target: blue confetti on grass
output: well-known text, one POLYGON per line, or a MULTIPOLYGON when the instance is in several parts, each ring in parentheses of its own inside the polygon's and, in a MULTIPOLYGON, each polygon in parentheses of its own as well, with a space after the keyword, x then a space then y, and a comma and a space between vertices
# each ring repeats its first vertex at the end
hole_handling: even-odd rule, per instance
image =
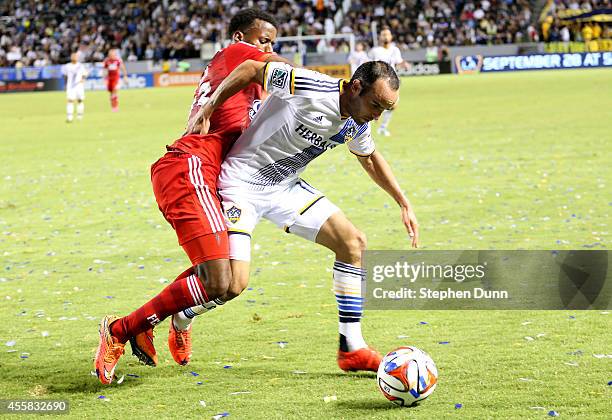
POLYGON ((448 341, 442 341, 437 344, 440 344, 444 345, 446 344, 450 344, 450 342, 448 341))
POLYGON ((213 415, 213 419, 219 419, 224 417, 228 417, 230 415, 229 412, 222 412, 224 413, 220 413, 214 416, 213 415))
POLYGON ((229 369, 233 367, 232 365, 224 365, 223 368, 225 369, 229 369))
POLYGON ((612 381, 609 381, 608 384, 608 386, 612 386, 612 381))
POLYGON ((199 381, 195 384, 197 385, 201 385, 204 383, 201 381, 199 381))
POLYGON ((197 372, 191 371, 190 374, 195 377, 199 376, 199 374, 197 372))
POLYGON ((135 378, 139 378, 140 376, 135 374, 131 374, 130 373, 126 374, 126 376, 135 378))
POLYGON ((570 314, 569 319, 576 319, 576 317, 572 315, 571 316, 570 314))
POLYGON ((462 404, 461 403, 457 403, 456 405, 455 403, 455 409, 459 409, 462 408, 462 404))
POLYGON ((422 325, 428 325, 428 322, 422 321, 420 321, 419 324, 422 325))
POLYGON ((105 399, 107 398, 103 395, 101 395, 96 398, 98 399, 105 399))
POLYGON ((113 296, 108 295, 110 296, 105 296, 106 299, 112 299, 115 297, 113 296))
POLYGON ((551 409, 548 413, 548 416, 554 417, 558 417, 559 415, 556 411, 552 410, 551 409))

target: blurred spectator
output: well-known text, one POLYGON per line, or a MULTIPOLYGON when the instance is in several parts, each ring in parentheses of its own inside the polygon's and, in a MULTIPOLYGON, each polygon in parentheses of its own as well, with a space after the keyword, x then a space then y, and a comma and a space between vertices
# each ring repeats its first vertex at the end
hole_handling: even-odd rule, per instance
POLYGON ((361 42, 358 42, 355 46, 355 50, 348 55, 348 61, 351 66, 351 74, 353 74, 358 67, 362 64, 366 62, 370 61, 367 53, 365 49, 365 45, 361 42))

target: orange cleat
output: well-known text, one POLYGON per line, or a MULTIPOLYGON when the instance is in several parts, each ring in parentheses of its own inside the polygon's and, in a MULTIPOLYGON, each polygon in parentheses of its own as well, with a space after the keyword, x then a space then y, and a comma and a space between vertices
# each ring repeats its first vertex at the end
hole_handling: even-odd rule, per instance
POLYGON ((154 339, 154 334, 153 329, 149 329, 129 339, 132 350, 132 354, 138 358, 140 362, 146 365, 155 367, 158 363, 158 359, 153 341, 154 339))
POLYGON ((345 371, 369 371, 376 372, 382 359, 382 355, 370 347, 366 347, 350 352, 344 352, 338 349, 338 358, 337 356, 338 366, 345 371))
POLYGON ((185 365, 189 363, 192 354, 191 333, 191 324, 187 330, 177 330, 174 325, 173 321, 171 318, 168 339, 168 343, 169 349, 174 360, 180 365, 185 365))
POLYGON ((99 345, 97 349, 94 364, 97 375, 101 383, 106 384, 110 384, 114 378, 114 372, 119 359, 123 355, 125 344, 119 342, 116 338, 111 335, 110 328, 111 323, 118 319, 118 317, 112 316, 105 316, 100 324, 99 333, 100 337, 99 345))

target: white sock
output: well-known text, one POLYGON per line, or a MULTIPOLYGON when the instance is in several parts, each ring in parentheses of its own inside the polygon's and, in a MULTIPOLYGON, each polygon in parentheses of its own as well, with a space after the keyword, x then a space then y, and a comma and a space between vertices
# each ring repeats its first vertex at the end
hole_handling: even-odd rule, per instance
POLYGON ((174 326, 177 330, 187 330, 193 321, 194 317, 208 312, 225 303, 222 299, 215 299, 214 300, 207 302, 203 305, 199 305, 188 308, 178 313, 173 315, 172 319, 174 326))
POLYGON ((72 121, 73 120, 74 108, 74 103, 70 102, 68 103, 67 104, 66 110, 67 114, 67 119, 68 121, 72 121))
POLYGON ((84 102, 79 102, 81 103, 78 103, 76 108, 77 112, 77 118, 81 119, 82 118, 84 114, 84 110, 85 106, 84 107, 84 102))
POLYGON ((361 293, 361 283, 363 280, 363 270, 358 267, 338 261, 335 261, 333 270, 334 290, 338 306, 339 316, 340 350, 351 352, 361 348, 367 347, 361 331, 361 319, 363 315, 363 299, 361 293))
POLYGON ((383 130, 387 129, 388 126, 391 119, 392 113, 393 112, 389 110, 385 110, 382 114, 382 121, 380 127, 383 130))

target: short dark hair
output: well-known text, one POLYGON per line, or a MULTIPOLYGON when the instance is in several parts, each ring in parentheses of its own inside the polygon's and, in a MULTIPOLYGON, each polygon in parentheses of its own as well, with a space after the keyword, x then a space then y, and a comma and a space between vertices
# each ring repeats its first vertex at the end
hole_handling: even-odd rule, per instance
POLYGON ((256 19, 262 20, 268 22, 276 28, 278 28, 278 22, 272 15, 256 8, 249 8, 238 11, 231 19, 228 28, 228 35, 231 37, 236 31, 246 32, 253 24, 256 19))
POLYGON ((378 79, 383 78, 387 79, 390 88, 394 90, 398 90, 400 85, 400 81, 393 67, 387 63, 382 61, 370 61, 359 66, 353 75, 350 82, 352 83, 356 80, 359 80, 363 88, 360 95, 367 93, 371 87, 378 79))

